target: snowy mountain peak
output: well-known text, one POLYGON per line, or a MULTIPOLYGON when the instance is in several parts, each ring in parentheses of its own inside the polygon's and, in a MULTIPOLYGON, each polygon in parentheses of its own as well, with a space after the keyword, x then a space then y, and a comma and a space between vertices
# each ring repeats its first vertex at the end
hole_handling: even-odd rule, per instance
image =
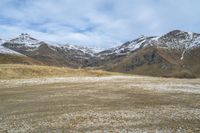
POLYGON ((166 35, 175 35, 183 33, 186 33, 184 31, 176 29, 177 30, 173 30, 167 33, 166 35))
POLYGON ((166 34, 159 38, 158 42, 156 43, 160 46, 169 48, 182 50, 187 49, 188 49, 199 46, 200 42, 200 34, 196 33, 182 31, 178 30, 173 30, 175 31, 172 31, 166 34))
POLYGON ((112 52, 108 54, 124 55, 128 53, 132 52, 144 47, 151 45, 151 42, 156 40, 159 37, 153 36, 145 36, 143 35, 138 38, 132 41, 129 41, 123 44, 122 45, 115 48, 110 49, 109 51, 113 51, 112 52))
POLYGON ((27 38, 30 38, 30 35, 27 33, 20 33, 22 34, 18 36, 20 36, 20 38, 25 38, 23 39, 27 38))
POLYGON ((179 39, 183 39, 181 40, 186 39, 194 39, 198 37, 199 35, 200 37, 200 34, 191 32, 187 32, 179 30, 175 30, 171 31, 160 38, 164 38, 179 39))
POLYGON ((32 37, 28 34, 26 33, 22 33, 22 34, 17 37, 17 38, 10 40, 10 43, 20 44, 24 44, 30 46, 34 45, 40 42, 40 41, 32 37))
POLYGON ((102 52, 101 51, 102 55, 113 55, 111 54, 120 55, 125 55, 132 52, 139 50, 139 49, 151 46, 153 46, 161 48, 174 49, 182 51, 185 51, 189 49, 195 48, 200 46, 200 34, 191 32, 187 32, 179 30, 174 30, 160 37, 156 36, 145 36, 143 35, 131 41, 126 42, 120 46, 106 50, 102 52))

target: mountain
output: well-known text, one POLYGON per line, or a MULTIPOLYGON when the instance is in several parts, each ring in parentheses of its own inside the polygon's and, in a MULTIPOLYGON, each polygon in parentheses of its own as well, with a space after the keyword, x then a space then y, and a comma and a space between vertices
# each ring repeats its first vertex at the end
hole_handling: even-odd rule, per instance
MULTIPOLYGON (((200 77, 200 34, 178 30, 174 30, 160 37, 156 36, 141 36, 138 38, 131 41, 126 42, 120 46, 98 52, 90 48, 67 44, 63 45, 38 40, 25 33, 23 33, 17 37, 13 39, 9 40, 1 40, 0 50, 1 58, 6 55, 6 56, 17 57, 22 57, 27 59, 33 63, 46 65, 59 66, 65 66, 74 68, 85 67, 89 67, 95 69, 101 69, 111 71, 127 73, 147 75, 154 76, 177 77, 184 77, 189 78, 196 77, 200 77)), ((20 58, 14 63, 24 63, 24 61, 20 62, 20 58)), ((11 61, 14 62, 15 59, 11 61)), ((2 63, 1 59, 0 63, 2 63)))
POLYGON ((186 32, 178 30, 174 30, 160 37, 154 36, 142 36, 132 41, 129 41, 125 43, 120 46, 103 51, 102 51, 98 54, 103 55, 127 55, 127 54, 135 51, 142 48, 152 46, 169 49, 174 49, 182 51, 194 48, 195 47, 199 47, 200 38, 200 34, 188 32, 186 32))
POLYGON ((160 37, 145 37, 143 36, 139 38, 132 41, 126 43, 120 46, 109 50, 103 51, 99 54, 103 63, 100 68, 111 71, 139 74, 154 76, 160 76, 191 77, 199 77, 200 75, 200 45, 200 34, 182 31, 178 30, 174 30, 160 37))
POLYGON ((12 50, 23 54, 34 59, 44 63, 45 65, 62 66, 66 66, 76 68, 81 67, 85 67, 93 61, 93 56, 94 58, 95 51, 89 48, 72 45, 67 44, 63 45, 52 43, 41 41, 38 40, 25 33, 23 33, 16 38, 10 40, 3 43, 3 46, 12 50))

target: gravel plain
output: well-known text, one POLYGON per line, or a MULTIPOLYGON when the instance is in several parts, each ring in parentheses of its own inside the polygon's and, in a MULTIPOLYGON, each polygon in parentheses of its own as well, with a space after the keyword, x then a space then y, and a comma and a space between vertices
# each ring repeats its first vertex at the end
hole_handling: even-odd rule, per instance
POLYGON ((74 133, 78 132, 82 133, 100 133, 119 132, 125 133, 129 132, 138 133, 148 132, 153 133, 176 133, 200 132, 200 79, 184 79, 162 78, 157 78, 142 76, 110 76, 108 77, 76 77, 25 79, 0 80, 0 132, 19 133, 31 132, 35 133, 52 132, 70 132, 74 133))

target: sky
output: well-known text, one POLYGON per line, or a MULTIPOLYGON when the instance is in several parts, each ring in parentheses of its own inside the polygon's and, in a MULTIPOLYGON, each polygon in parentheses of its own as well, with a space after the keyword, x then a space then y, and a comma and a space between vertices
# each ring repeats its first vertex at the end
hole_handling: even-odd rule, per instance
POLYGON ((0 0, 0 38, 13 38, 22 33, 27 33, 36 38, 44 41, 57 42, 63 44, 73 44, 96 48, 108 48, 116 46, 128 41, 130 41, 142 35, 149 36, 160 36, 172 30, 176 29, 200 33, 200 7, 199 9, 200 0, 0 0))

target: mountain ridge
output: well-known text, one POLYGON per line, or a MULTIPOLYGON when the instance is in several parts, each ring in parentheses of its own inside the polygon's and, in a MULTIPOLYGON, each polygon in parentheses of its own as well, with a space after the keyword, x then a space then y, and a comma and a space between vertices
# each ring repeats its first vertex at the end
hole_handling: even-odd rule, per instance
POLYGON ((38 40, 32 37, 28 34, 24 33, 17 37, 13 39, 5 41, 0 40, 1 42, 0 53, 3 48, 16 52, 24 56, 26 56, 42 63, 46 65, 59 66, 65 66, 74 68, 85 67, 89 67, 95 69, 102 69, 110 71, 114 71, 126 73, 141 74, 153 76, 172 76, 181 73, 186 77, 188 76, 193 77, 190 75, 200 76, 198 69, 200 65, 200 56, 198 52, 200 48, 200 34, 178 30, 173 30, 161 36, 141 36, 131 41, 128 41, 121 45, 113 48, 108 49, 98 52, 93 49, 85 47, 75 45, 65 44, 66 45, 54 44, 38 40), (196 62, 192 62, 193 59, 196 62), (195 57, 194 52, 196 55, 195 57))

